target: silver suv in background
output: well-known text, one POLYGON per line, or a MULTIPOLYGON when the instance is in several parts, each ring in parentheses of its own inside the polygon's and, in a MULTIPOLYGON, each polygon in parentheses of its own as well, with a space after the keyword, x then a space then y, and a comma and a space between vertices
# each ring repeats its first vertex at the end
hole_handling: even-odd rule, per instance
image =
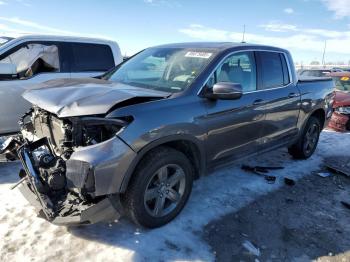
POLYGON ((19 131, 18 121, 21 116, 30 108, 30 104, 21 97, 22 93, 34 84, 58 78, 69 78, 92 77, 100 75, 110 69, 121 63, 123 59, 118 44, 112 41, 97 39, 77 37, 71 37, 40 35, 27 35, 18 38, 0 37, 0 135, 14 133, 19 131))

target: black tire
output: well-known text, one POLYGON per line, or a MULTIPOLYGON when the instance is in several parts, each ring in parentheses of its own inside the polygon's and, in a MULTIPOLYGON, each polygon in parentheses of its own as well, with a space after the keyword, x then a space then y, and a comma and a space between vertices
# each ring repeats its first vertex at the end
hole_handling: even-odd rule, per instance
POLYGON ((128 187, 126 192, 122 197, 122 203, 129 218, 138 225, 149 228, 154 228, 162 226, 168 223, 178 215, 185 205, 191 193, 193 181, 193 169, 191 164, 187 157, 182 153, 172 148, 162 146, 153 150, 144 157, 136 169, 131 182, 128 187), (153 191, 157 196, 148 200, 146 196, 153 196, 153 191), (178 183, 171 187, 177 177, 180 179, 178 183), (165 209, 159 212, 160 208, 155 208, 158 205, 165 209), (167 174, 167 180, 161 180, 166 176, 161 174, 167 174), (176 198, 174 191, 178 191, 176 198), (161 181, 165 181, 163 186, 161 181), (172 199, 169 197, 172 193, 172 199), (151 209, 154 205, 154 210, 151 209))
POLYGON ((289 154, 293 156, 293 158, 298 159, 307 159, 313 154, 316 149, 318 142, 321 130, 321 125, 320 121, 317 117, 311 116, 308 121, 304 129, 302 134, 299 138, 297 142, 288 148, 289 154), (307 145, 307 143, 311 143, 312 141, 312 144, 307 145), (315 128, 315 131, 313 132, 313 128, 315 128))

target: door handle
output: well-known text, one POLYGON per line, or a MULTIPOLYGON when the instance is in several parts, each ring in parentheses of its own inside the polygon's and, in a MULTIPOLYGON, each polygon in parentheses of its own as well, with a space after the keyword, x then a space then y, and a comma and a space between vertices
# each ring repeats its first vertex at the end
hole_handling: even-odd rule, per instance
POLYGON ((297 93, 291 93, 287 96, 290 98, 293 98, 301 96, 297 93))
POLYGON ((262 99, 258 99, 254 101, 253 104, 254 105, 260 105, 264 103, 264 100, 262 99))

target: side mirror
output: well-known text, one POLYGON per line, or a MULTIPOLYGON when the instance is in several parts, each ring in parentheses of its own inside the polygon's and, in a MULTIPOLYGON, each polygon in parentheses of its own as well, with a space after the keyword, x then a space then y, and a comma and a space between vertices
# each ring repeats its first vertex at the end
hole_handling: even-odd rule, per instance
POLYGON ((7 63, 0 63, 0 79, 8 79, 17 78, 17 68, 15 64, 7 63))
POLYGON ((211 93, 206 93, 206 97, 210 99, 215 99, 230 100, 239 99, 242 95, 243 93, 241 84, 236 83, 224 82, 220 82, 215 84, 214 85, 211 93))

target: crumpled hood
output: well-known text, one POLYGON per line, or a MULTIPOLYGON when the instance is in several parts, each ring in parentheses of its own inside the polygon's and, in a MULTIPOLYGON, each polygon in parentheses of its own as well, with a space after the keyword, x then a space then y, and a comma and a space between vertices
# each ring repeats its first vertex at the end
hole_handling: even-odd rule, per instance
POLYGON ((66 117, 87 115, 100 114, 105 114, 114 106, 121 102, 135 97, 158 98, 164 98, 169 96, 169 93, 147 89, 112 82, 104 80, 89 78, 85 78, 81 79, 58 79, 45 82, 34 86, 29 90, 25 92, 22 96, 31 103, 45 110, 55 114, 59 117, 66 117))
POLYGON ((350 106, 350 92, 336 91, 333 107, 350 106))

